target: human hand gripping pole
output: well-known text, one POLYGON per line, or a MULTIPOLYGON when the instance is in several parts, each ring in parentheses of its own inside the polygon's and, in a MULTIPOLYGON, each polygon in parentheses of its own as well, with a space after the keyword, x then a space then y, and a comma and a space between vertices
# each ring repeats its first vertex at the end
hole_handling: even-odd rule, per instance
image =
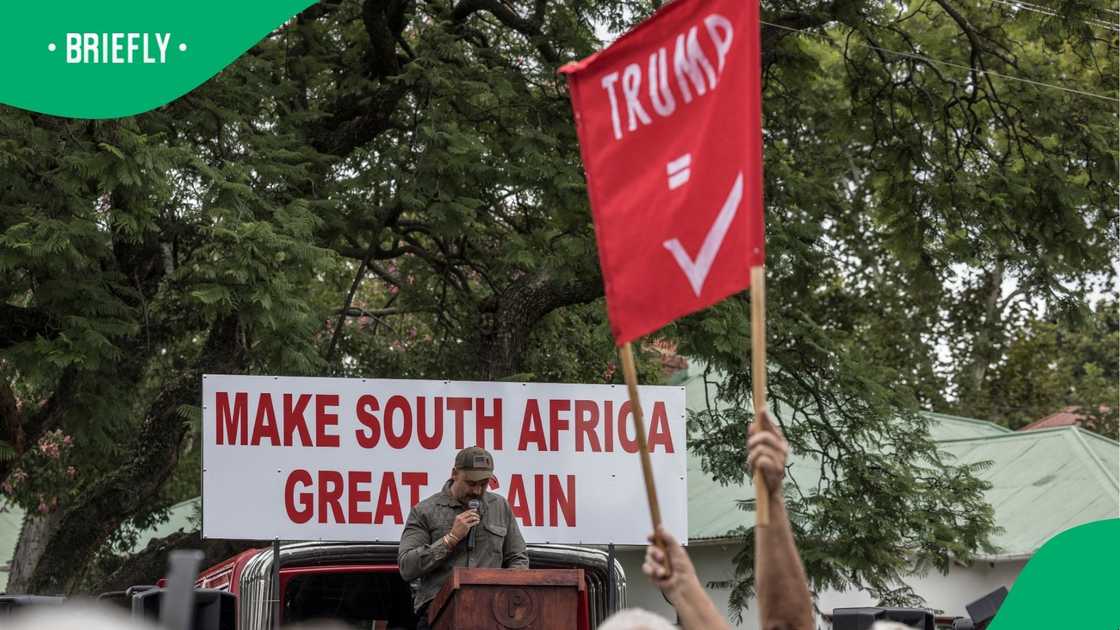
POLYGON ((790 448, 778 425, 763 412, 750 427, 748 442, 748 464, 757 476, 761 477, 759 493, 766 492, 770 502, 770 522, 768 526, 755 528, 755 579, 759 616, 759 627, 795 630, 811 630, 815 628, 812 599, 803 565, 799 556, 792 529, 784 503, 782 489, 790 448))
POLYGON ((680 543, 664 528, 658 528, 649 538, 651 545, 647 548, 642 570, 655 584, 676 610, 682 628, 686 630, 700 629, 709 630, 728 630, 729 626, 704 589, 696 573, 694 566, 680 543), (673 570, 668 570, 671 562, 673 570))

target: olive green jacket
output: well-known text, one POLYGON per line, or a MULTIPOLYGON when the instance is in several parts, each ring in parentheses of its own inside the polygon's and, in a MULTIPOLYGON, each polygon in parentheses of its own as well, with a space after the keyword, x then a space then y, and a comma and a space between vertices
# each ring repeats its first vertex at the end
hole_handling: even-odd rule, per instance
POLYGON ((468 537, 464 537, 452 550, 443 543, 443 536, 451 531, 455 517, 469 508, 451 495, 449 480, 440 492, 422 501, 413 507, 408 517, 398 550, 398 563, 401 577, 408 582, 419 579, 419 588, 413 597, 416 611, 432 600, 450 576, 453 567, 513 568, 526 569, 530 566, 525 543, 509 504, 501 495, 485 492, 482 499, 481 522, 475 526, 476 540, 474 550, 468 550, 468 537))

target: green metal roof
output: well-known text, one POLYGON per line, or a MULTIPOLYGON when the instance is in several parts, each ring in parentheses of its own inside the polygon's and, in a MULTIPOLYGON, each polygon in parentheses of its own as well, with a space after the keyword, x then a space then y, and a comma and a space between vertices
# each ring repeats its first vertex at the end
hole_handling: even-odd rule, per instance
POLYGON ((1120 450, 1117 442, 1098 434, 1083 430, 1079 430, 1078 435, 1084 440, 1086 447, 1090 449, 1114 479, 1120 478, 1120 450))
POLYGON ((1061 428, 1010 433, 1000 436, 938 442, 941 450, 956 457, 960 463, 991 461, 992 466, 976 475, 992 484, 985 497, 994 509, 996 524, 1004 530, 994 535, 992 541, 1001 550, 989 559, 1027 558, 1051 537, 1062 531, 1083 523, 1120 516, 1120 481, 1117 477, 1117 469, 1120 464, 1120 444, 1072 426, 1061 428))
POLYGON ((930 420, 929 429, 931 438, 936 441, 973 438, 1002 435, 1014 432, 1007 428, 988 421, 930 412, 922 412, 930 420))
MULTIPOLYGON (((964 465, 988 460, 992 465, 977 475, 993 485, 985 497, 994 508, 996 524, 1004 530, 991 538, 1000 551, 988 559, 1005 559, 1029 556, 1054 534, 1079 524, 1120 515, 1120 443, 1075 427, 1019 432, 986 421, 928 412, 930 438, 936 441, 941 451, 964 465)), ((696 543, 727 538, 736 528, 754 526, 754 512, 737 508, 740 501, 754 499, 754 488, 747 482, 723 486, 701 470, 700 458, 690 453, 688 462, 689 512, 689 539, 696 543)), ((709 403, 715 407, 715 383, 722 379, 718 374, 711 374, 706 398, 701 370, 694 368, 677 381, 685 386, 689 410, 704 410, 709 403)), ((803 491, 810 492, 818 483, 819 467, 816 460, 793 455, 789 474, 803 491)))

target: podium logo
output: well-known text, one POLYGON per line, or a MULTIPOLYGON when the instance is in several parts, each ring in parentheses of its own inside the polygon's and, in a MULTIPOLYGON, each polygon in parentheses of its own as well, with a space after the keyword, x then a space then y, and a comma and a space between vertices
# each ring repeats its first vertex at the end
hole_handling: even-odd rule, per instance
POLYGON ((534 622, 537 616, 536 603, 531 595, 526 589, 516 588, 509 588, 495 593, 492 606, 495 619, 501 628, 517 629, 524 628, 534 622))

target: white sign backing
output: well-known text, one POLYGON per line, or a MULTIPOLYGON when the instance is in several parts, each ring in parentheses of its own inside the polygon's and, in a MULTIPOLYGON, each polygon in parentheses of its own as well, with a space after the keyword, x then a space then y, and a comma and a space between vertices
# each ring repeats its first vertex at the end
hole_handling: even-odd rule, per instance
MULTIPOLYGON (((480 445, 494 455, 495 473, 489 490, 507 498, 527 543, 645 544, 651 526, 628 397, 625 386, 600 385, 208 375, 203 380, 203 535, 208 538, 367 541, 398 541, 411 506, 440 491, 448 479, 458 449, 480 445)), ((668 530, 681 541, 687 540, 685 395, 682 387, 645 386, 640 393, 662 517, 668 530)))

